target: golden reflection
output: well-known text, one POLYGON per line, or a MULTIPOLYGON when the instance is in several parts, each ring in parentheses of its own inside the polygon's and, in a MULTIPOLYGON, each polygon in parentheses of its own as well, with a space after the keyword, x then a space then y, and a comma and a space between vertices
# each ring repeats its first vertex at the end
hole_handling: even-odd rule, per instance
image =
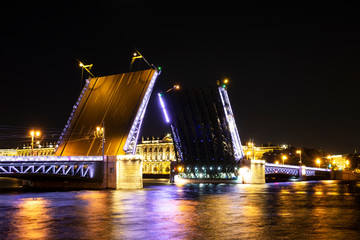
POLYGON ((16 229, 12 234, 16 235, 16 239, 49 239, 49 224, 52 217, 49 211, 48 202, 42 198, 26 198, 21 200, 18 206, 18 210, 16 214, 14 214, 14 220, 13 224, 16 229))
POLYGON ((110 210, 110 203, 108 198, 110 193, 106 191, 83 191, 85 192, 80 192, 77 196, 78 199, 83 200, 82 205, 81 212, 75 215, 79 218, 81 218, 87 230, 86 235, 89 239, 108 239, 110 235, 111 231, 109 229, 111 223, 109 217, 111 215, 110 210))

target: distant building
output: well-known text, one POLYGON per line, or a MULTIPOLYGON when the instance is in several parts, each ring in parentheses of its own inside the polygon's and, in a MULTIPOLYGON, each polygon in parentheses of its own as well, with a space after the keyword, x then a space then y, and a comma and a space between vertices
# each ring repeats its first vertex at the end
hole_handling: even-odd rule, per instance
POLYGON ((30 155, 39 156, 47 156, 54 155, 54 153, 55 145, 52 143, 45 143, 45 145, 41 145, 39 144, 35 145, 33 151, 33 155, 32 153, 31 146, 29 145, 23 145, 22 147, 15 149, 0 149, 0 156, 32 156, 30 155))
POLYGON ((347 154, 343 154, 345 155, 331 155, 327 156, 328 164, 329 164, 328 167, 337 170, 343 170, 349 167, 349 161, 347 157, 347 154))
POLYGON ((170 164, 172 161, 176 161, 173 140, 169 134, 164 137, 165 138, 159 139, 160 138, 155 139, 154 137, 150 140, 148 137, 145 141, 143 137, 141 142, 137 144, 136 154, 142 155, 143 163, 143 174, 170 174, 170 164))
POLYGON ((15 149, 0 149, 0 156, 16 156, 17 154, 17 150, 15 149))
POLYGON ((246 158, 251 160, 262 159, 263 154, 267 152, 279 151, 288 148, 288 146, 287 145, 277 146, 279 145, 271 146, 265 146, 257 147, 259 146, 254 146, 252 142, 248 142, 247 145, 243 146, 242 147, 246 158))

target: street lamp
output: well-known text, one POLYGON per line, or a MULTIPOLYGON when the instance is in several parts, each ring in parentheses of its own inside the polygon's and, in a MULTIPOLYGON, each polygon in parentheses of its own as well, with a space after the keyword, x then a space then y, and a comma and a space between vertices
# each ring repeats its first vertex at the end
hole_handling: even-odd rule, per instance
POLYGON ((105 137, 105 131, 104 122, 103 120, 102 127, 98 126, 96 128, 95 137, 102 137, 102 155, 104 161, 104 153, 105 137))
POLYGON ((38 130, 32 130, 31 132, 30 130, 31 142, 31 155, 34 156, 34 141, 35 137, 39 137, 41 134, 42 133, 38 130))
POLYGON ((319 168, 320 168, 320 164, 321 162, 320 158, 318 158, 316 159, 316 163, 317 163, 319 168))
POLYGON ((221 81, 217 80, 217 84, 218 86, 222 86, 224 89, 229 82, 229 79, 226 78, 221 81))
POLYGON ((93 64, 85 65, 81 62, 79 62, 79 67, 83 68, 82 69, 82 72, 84 68, 93 78, 95 77, 90 71, 93 66, 93 64))
POLYGON ((284 164, 284 162, 287 158, 288 157, 283 155, 282 158, 283 166, 284 164))
POLYGON ((180 90, 180 86, 181 85, 177 84, 175 85, 171 88, 166 91, 166 93, 167 93, 173 90, 180 90))
POLYGON ((299 154, 300 155, 300 159, 299 163, 300 167, 302 163, 301 156, 301 152, 302 154, 301 150, 296 150, 296 154, 299 154))

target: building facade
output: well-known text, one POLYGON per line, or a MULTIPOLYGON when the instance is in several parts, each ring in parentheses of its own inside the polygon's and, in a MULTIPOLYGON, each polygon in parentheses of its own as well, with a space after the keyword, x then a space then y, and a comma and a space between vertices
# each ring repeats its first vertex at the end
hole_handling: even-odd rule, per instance
POLYGON ((174 145, 173 144, 173 140, 169 134, 164 137, 165 138, 160 139, 160 138, 155 139, 154 137, 150 140, 148 137, 146 140, 142 137, 141 143, 138 143, 136 150, 136 154, 142 156, 143 164, 143 174, 170 174, 170 165, 172 161, 176 161, 174 145))
POLYGON ((55 145, 54 143, 45 143, 44 145, 36 144, 32 150, 30 144, 24 145, 21 147, 14 149, 0 149, 0 156, 49 156, 54 155, 55 145))

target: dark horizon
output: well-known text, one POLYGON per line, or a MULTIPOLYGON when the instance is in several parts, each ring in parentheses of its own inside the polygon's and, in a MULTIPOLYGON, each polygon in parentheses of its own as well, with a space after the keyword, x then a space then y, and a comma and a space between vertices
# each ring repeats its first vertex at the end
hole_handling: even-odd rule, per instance
POLYGON ((50 135, 62 130, 81 90, 80 78, 81 72, 76 58, 87 64, 94 64, 92 71, 96 76, 109 75, 128 71, 132 52, 136 46, 152 65, 162 66, 162 71, 150 100, 140 136, 156 137, 166 133, 163 117, 158 105, 156 93, 168 89, 178 82, 183 89, 216 86, 216 80, 229 79, 228 91, 242 143, 253 137, 257 145, 269 143, 287 144, 312 148, 319 148, 332 153, 350 153, 359 150, 360 118, 358 92, 359 86, 360 46, 358 4, 314 5, 291 3, 275 5, 271 4, 249 3, 234 7, 226 4, 219 6, 208 6, 207 11, 183 5, 165 11, 153 5, 147 4, 113 2, 96 6, 79 4, 59 5, 53 3, 41 4, 24 2, 20 4, 12 3, 1 9, 2 38, 1 51, 2 92, 0 96, 2 115, 0 123, 1 137, 8 141, 10 137, 9 126, 14 126, 20 131, 24 130, 23 138, 32 127, 43 129, 50 135))

